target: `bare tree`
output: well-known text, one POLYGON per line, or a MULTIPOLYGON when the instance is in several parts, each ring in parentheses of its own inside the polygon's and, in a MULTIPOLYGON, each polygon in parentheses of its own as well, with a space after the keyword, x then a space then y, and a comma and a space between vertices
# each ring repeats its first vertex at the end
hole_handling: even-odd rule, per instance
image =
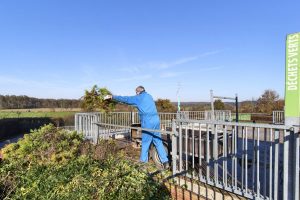
POLYGON ((254 113, 256 108, 255 109, 256 105, 256 100, 255 102, 253 101, 245 101, 240 103, 240 109, 239 107, 240 112, 245 113, 254 113))
POLYGON ((279 101, 281 101, 277 92, 273 90, 269 89, 266 89, 262 95, 261 95, 257 101, 256 109, 258 112, 271 114, 273 110, 278 109, 279 105, 279 101))

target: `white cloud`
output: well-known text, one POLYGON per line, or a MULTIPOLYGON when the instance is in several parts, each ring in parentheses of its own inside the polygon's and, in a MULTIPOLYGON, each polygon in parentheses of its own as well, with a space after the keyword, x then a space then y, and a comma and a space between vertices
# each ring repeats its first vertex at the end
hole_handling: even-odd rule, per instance
POLYGON ((154 66, 154 68, 161 69, 165 69, 170 68, 175 66, 180 65, 196 60, 201 59, 199 58, 204 57, 217 54, 221 52, 222 51, 218 50, 216 51, 206 52, 196 56, 193 56, 181 58, 170 62, 163 62, 159 64, 156 66, 154 66))
POLYGON ((163 62, 152 67, 155 68, 160 69, 160 70, 169 68, 175 66, 187 63, 198 59, 200 57, 198 56, 195 56, 191 57, 187 57, 183 58, 170 62, 163 62))
POLYGON ((201 68, 197 71, 214 71, 219 70, 225 68, 222 66, 218 66, 216 67, 209 67, 205 68, 201 68))
POLYGON ((197 60, 201 58, 217 54, 221 52, 221 50, 217 50, 215 51, 211 51, 207 52, 194 56, 185 57, 176 59, 168 62, 166 61, 149 62, 141 64, 138 66, 131 66, 120 68, 119 70, 123 72, 136 73, 140 73, 144 70, 150 69, 163 70, 180 65, 193 61, 197 60))
POLYGON ((132 73, 138 73, 143 69, 141 67, 135 66, 131 66, 133 67, 128 67, 120 68, 120 71, 132 73))
POLYGON ((171 72, 166 72, 162 73, 158 76, 161 78, 170 78, 179 76, 179 73, 171 72))
POLYGON ((144 80, 152 78, 152 75, 150 74, 147 75, 137 76, 126 78, 114 79, 114 81, 121 82, 133 81, 138 80, 144 80))
POLYGON ((221 53, 223 50, 216 50, 214 51, 206 52, 199 55, 199 57, 204 57, 217 54, 221 53))
POLYGON ((172 61, 168 62, 152 63, 150 67, 153 68, 155 68, 161 70, 166 69, 180 65, 200 59, 200 58, 209 56, 217 54, 221 52, 221 51, 217 50, 219 51, 214 51, 206 52, 196 56, 191 56, 177 59, 177 60, 172 61))

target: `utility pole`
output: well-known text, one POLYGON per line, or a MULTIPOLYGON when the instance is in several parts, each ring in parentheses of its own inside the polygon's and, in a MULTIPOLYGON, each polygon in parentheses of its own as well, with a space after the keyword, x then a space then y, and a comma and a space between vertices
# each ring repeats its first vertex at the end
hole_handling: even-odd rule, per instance
POLYGON ((238 105, 238 95, 236 92, 235 96, 235 100, 236 110, 236 122, 240 121, 239 120, 238 117, 239 119, 238 105))
POLYGON ((180 110, 180 95, 179 94, 181 86, 180 82, 178 82, 177 93, 176 91, 177 101, 177 112, 180 112, 181 108, 180 110))
POLYGON ((214 101, 213 90, 210 90, 210 94, 211 106, 211 120, 214 120, 215 119, 214 108, 214 101))

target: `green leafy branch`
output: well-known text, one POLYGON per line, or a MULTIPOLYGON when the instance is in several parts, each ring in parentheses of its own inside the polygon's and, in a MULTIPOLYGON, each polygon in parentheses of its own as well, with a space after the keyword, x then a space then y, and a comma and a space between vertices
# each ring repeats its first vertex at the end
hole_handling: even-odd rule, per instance
POLYGON ((106 113, 114 111, 117 103, 114 101, 108 100, 104 100, 104 97, 107 95, 112 95, 112 93, 106 88, 100 88, 96 85, 95 85, 91 88, 90 92, 89 90, 85 90, 85 94, 82 98, 82 102, 81 106, 84 110, 89 112, 94 111, 106 112, 106 113))

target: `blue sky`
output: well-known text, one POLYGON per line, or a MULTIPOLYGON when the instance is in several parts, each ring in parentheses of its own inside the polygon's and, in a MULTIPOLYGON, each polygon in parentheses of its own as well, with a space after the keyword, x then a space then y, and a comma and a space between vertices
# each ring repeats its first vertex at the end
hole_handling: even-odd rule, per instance
POLYGON ((90 88, 95 84, 101 87, 106 87, 115 94, 124 95, 134 95, 135 86, 142 85, 156 98, 168 98, 175 102, 178 85, 180 85, 180 97, 182 101, 209 101, 209 90, 213 89, 217 96, 234 96, 237 92, 240 100, 257 99, 265 89, 274 89, 283 99, 284 93, 285 43, 286 35, 300 31, 300 0, 271 1, 245 0, 210 1, 170 0, 87 0, 0 0, 0 95, 24 95, 42 98, 79 98, 84 94, 84 90, 90 88))

